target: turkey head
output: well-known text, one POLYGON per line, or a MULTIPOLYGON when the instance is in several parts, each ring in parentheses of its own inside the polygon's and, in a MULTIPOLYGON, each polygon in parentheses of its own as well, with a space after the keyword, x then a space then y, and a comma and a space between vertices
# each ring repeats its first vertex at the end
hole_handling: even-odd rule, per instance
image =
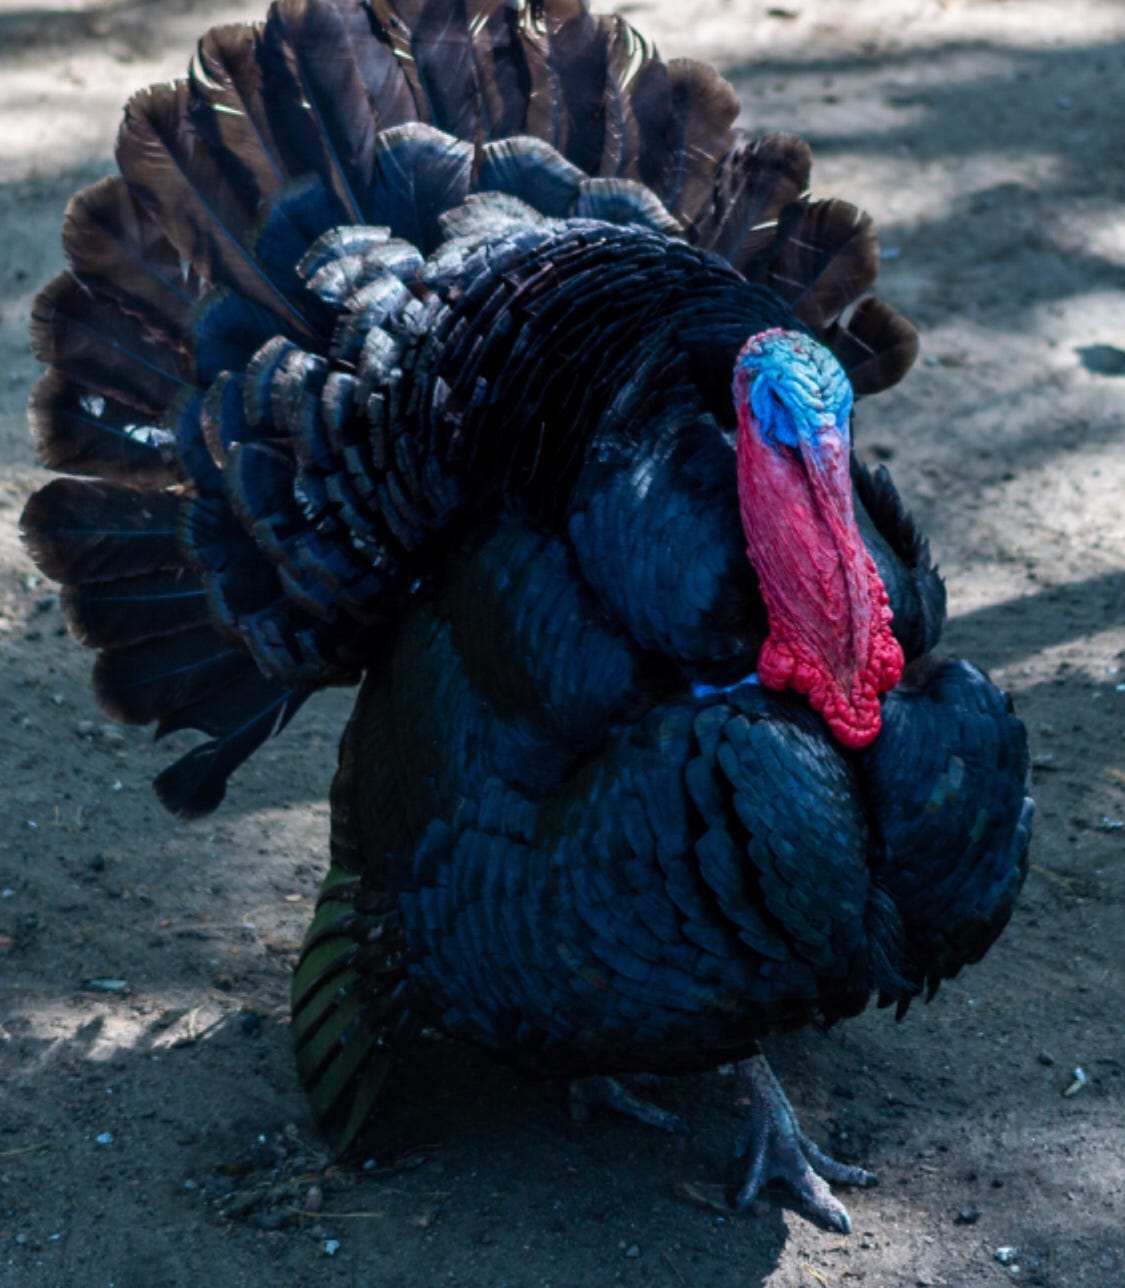
POLYGON ((738 423, 737 460, 739 502, 748 555, 758 575, 770 631, 761 651, 757 672, 763 685, 777 689, 790 687, 806 695, 843 746, 864 747, 877 737, 881 724, 879 695, 897 685, 904 664, 902 650, 892 633, 889 597, 856 526, 849 468, 852 389, 834 354, 804 333, 775 328, 753 335, 738 355, 733 384, 738 423))

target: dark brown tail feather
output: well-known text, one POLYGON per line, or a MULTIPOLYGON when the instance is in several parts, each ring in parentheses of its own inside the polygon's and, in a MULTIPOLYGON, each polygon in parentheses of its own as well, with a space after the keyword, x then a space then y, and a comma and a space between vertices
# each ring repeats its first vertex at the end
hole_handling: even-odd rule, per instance
POLYGON ((915 361, 919 346, 918 334, 913 326, 885 302, 872 296, 862 300, 846 322, 836 322, 822 335, 825 341, 838 357, 848 374, 856 394, 861 396, 878 392, 898 382, 915 361))

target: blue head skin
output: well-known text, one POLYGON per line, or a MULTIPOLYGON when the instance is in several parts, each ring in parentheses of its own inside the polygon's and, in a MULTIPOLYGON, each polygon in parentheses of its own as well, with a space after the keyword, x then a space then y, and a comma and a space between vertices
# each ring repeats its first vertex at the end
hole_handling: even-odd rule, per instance
POLYGON ((823 433, 834 431, 847 445, 853 398, 851 384, 835 356, 810 336, 778 328, 756 335, 740 353, 735 369, 735 396, 748 396, 750 410, 764 441, 774 447, 787 447, 815 457, 823 433))

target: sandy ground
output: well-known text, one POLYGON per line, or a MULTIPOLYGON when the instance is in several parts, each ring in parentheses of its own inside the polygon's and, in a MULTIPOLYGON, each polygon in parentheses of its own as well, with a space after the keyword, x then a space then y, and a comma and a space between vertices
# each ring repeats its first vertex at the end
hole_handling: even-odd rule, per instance
POLYGON ((57 233, 68 194, 107 172, 119 105, 129 90, 179 72, 208 21, 256 14, 257 6, 127 3, 35 8, 0 0, 0 774, 0 1284, 95 1285, 584 1285, 1031 1285, 1111 1288, 1125 1282, 1125 311, 1125 9, 1108 1, 785 0, 665 0, 622 7, 664 50, 715 60, 736 83, 752 126, 799 129, 814 143, 816 189, 862 202, 882 226, 885 293, 922 327, 925 357, 903 386, 862 411, 863 449, 890 466, 931 535, 952 595, 948 644, 986 666, 1012 692, 1033 736, 1039 805, 1032 873, 1011 928, 987 961, 896 1026, 885 1013, 775 1044, 775 1065, 815 1137, 879 1172, 881 1186, 848 1198, 856 1227, 850 1239, 818 1230, 774 1197, 737 1221, 677 1200, 672 1183, 720 1179, 739 1114, 728 1079, 715 1075, 670 1084, 666 1099, 694 1128, 685 1142, 610 1119, 572 1126, 561 1088, 530 1084, 447 1042, 423 1049, 387 1103, 386 1140, 365 1172, 327 1169, 290 1062, 287 978, 325 859, 328 783, 350 695, 325 697, 241 773, 216 817, 188 828, 162 816, 147 781, 172 755, 139 731, 105 726, 87 692, 90 659, 65 638, 52 587, 37 578, 15 535, 20 505, 40 479, 26 437, 22 407, 35 372, 24 335, 33 290, 61 264, 57 233), (1090 1081, 1068 1098, 1077 1065, 1090 1081))

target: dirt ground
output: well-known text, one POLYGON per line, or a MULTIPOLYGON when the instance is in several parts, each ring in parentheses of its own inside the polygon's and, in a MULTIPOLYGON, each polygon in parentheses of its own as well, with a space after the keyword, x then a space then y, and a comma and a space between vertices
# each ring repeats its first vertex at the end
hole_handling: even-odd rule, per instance
POLYGON ((387 1101, 386 1143, 363 1171, 328 1169, 294 1074, 287 1025, 288 976, 326 857, 327 789, 350 695, 323 698, 237 776, 222 811, 197 826, 178 825, 161 814, 148 781, 173 755, 141 731, 106 726, 88 694, 89 657, 65 638, 55 596, 18 546, 17 515, 40 476, 27 441, 23 406, 36 371, 24 338, 34 289, 61 265, 58 232, 68 194, 108 171, 115 124, 128 91, 183 70, 197 34, 212 20, 256 16, 258 4, 0 2, 0 774, 0 1284, 77 1286, 378 1284, 483 1286, 718 1285, 1034 1285, 1108 1288, 1125 1283, 1125 151, 1125 8, 1111 0, 784 0, 661 0, 622 8, 665 52, 715 60, 735 82, 751 126, 801 130, 815 146, 814 189, 861 202, 882 227, 883 292, 921 326, 924 358, 902 387, 861 410, 860 439, 867 454, 887 461, 930 535, 950 588, 949 647, 982 663, 1013 694, 1033 738, 1039 807, 1032 873, 1011 927, 985 962, 896 1025, 885 1012, 774 1044, 775 1066, 815 1138, 879 1172, 880 1187, 847 1196, 855 1231, 847 1238, 813 1227, 776 1196, 738 1220, 682 1202, 673 1183, 722 1179, 739 1113, 729 1079, 716 1074, 670 1084, 665 1099, 694 1129, 685 1141, 605 1118, 573 1126, 561 1087, 531 1084, 446 1041, 425 1047, 387 1101))

